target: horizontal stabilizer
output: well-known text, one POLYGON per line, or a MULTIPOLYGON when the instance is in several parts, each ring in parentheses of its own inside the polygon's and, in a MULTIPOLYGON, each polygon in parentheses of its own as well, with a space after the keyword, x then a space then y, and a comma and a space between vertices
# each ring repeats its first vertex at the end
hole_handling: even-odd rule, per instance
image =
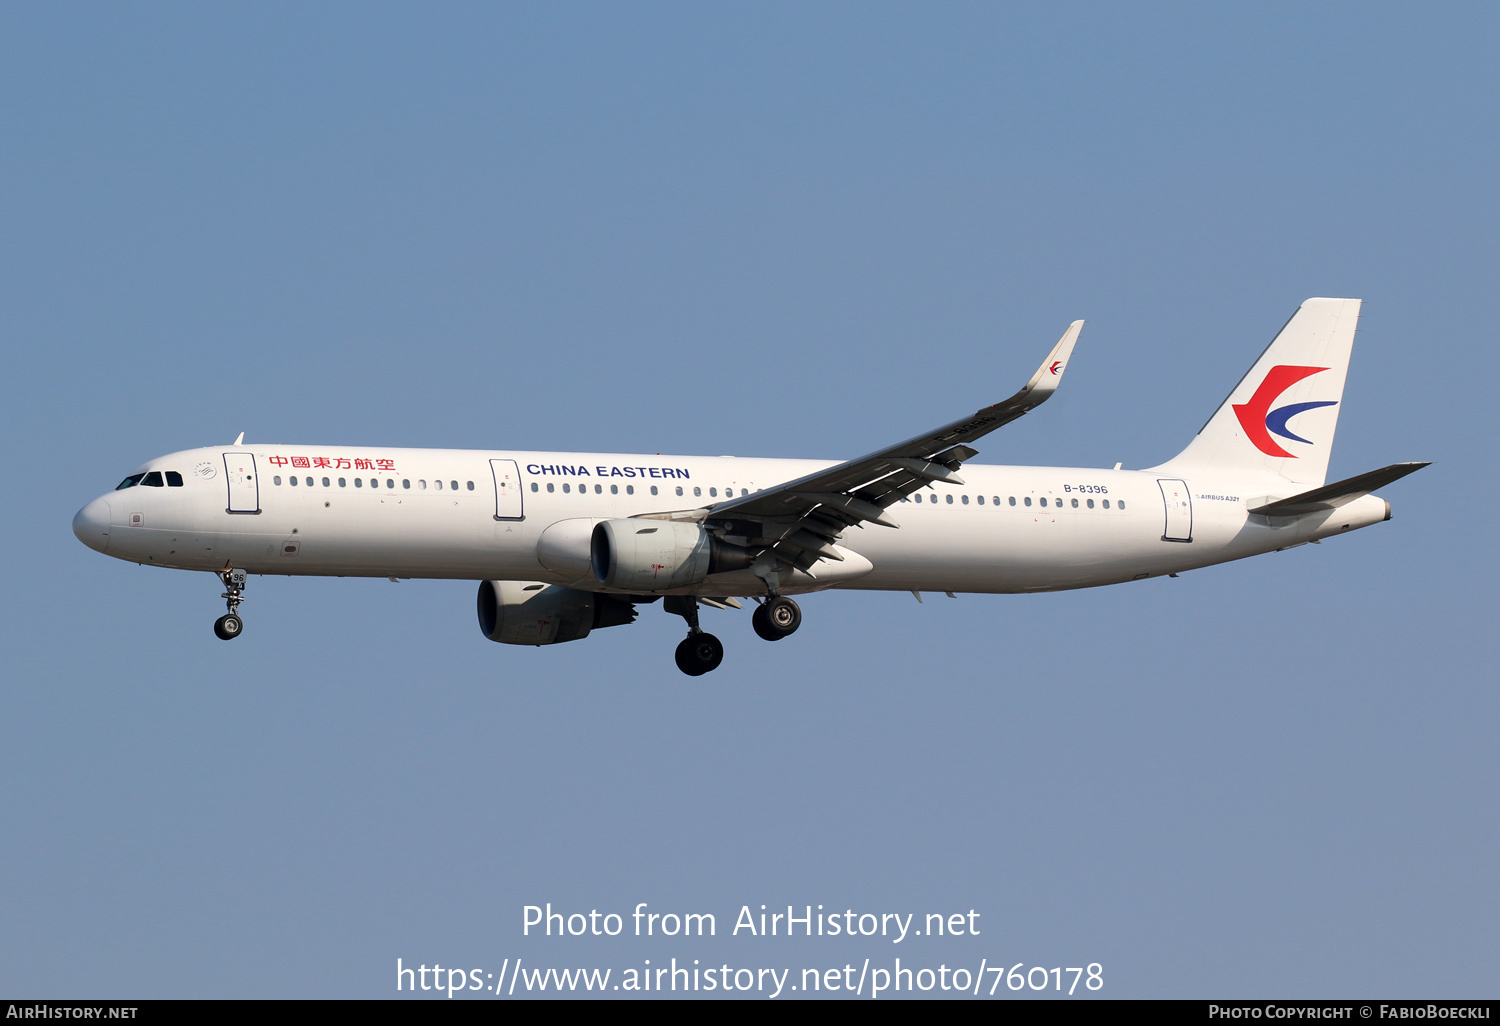
POLYGON ((1250 513, 1263 516, 1296 516, 1338 508, 1379 488, 1427 466, 1430 462, 1411 462, 1394 464, 1251 509, 1250 513))

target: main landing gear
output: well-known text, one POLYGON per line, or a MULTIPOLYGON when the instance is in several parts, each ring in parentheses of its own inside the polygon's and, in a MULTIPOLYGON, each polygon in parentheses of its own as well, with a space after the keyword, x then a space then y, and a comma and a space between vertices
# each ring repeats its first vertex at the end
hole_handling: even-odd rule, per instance
MULTIPOLYGON (((699 624, 699 602, 695 596, 667 596, 663 608, 670 613, 682 616, 688 624, 689 634, 676 648, 675 660, 679 669, 689 676, 700 676, 717 668, 723 660, 724 647, 718 638, 702 630, 699 624)), ((756 607, 752 615, 752 626, 760 637, 769 641, 781 640, 798 630, 802 619, 800 608, 792 599, 773 595, 756 607)))
POLYGON ((767 641, 778 641, 792 634, 799 628, 802 618, 799 605, 790 598, 776 596, 757 606, 752 615, 752 626, 758 636, 767 641))
POLYGON ((717 668, 723 660, 724 647, 717 637, 702 630, 699 624, 698 602, 696 596, 667 596, 664 602, 664 609, 668 612, 683 616, 689 627, 688 636, 676 647, 675 658, 678 668, 684 673, 691 676, 700 676, 717 668))
POLYGON ((243 593, 247 578, 246 571, 239 569, 233 569, 218 572, 226 590, 222 596, 226 601, 228 612, 214 622, 215 635, 222 640, 231 640, 239 636, 243 629, 243 623, 237 612, 238 607, 243 600, 243 593))

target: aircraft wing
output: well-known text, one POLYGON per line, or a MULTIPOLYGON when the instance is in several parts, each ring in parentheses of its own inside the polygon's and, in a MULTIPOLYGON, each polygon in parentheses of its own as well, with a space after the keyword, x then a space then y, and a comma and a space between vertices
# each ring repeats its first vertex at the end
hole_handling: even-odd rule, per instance
POLYGON ((743 525, 726 524, 725 534, 745 539, 753 547, 771 546, 777 557, 805 571, 820 558, 842 559, 833 545, 844 528, 865 522, 891 527, 899 526, 883 514, 886 508, 934 481, 963 485, 957 468, 978 453, 967 444, 1027 413, 1046 400, 1058 386, 1084 321, 1073 322, 1029 381, 1011 397, 930 432, 848 462, 761 491, 711 506, 703 517, 706 522, 750 521, 743 525))

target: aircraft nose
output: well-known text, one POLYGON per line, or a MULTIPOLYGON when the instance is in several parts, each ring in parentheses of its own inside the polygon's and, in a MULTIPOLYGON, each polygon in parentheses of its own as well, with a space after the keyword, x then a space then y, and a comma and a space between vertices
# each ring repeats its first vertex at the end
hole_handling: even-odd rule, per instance
POLYGON ((80 541, 89 547, 103 553, 108 547, 111 524, 111 509, 107 500, 102 497, 92 501, 79 510, 73 520, 73 531, 80 541))

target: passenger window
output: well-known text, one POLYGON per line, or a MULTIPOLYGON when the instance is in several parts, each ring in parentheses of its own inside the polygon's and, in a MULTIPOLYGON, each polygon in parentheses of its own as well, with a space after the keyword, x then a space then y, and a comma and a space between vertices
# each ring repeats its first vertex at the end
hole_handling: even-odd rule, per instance
POLYGON ((603 488, 602 490, 602 485, 596 484, 594 487, 595 494, 602 494, 603 488))
POLYGON ((609 492, 613 495, 618 495, 618 485, 612 484, 609 492))
POLYGON ((1032 498, 1028 496, 1023 499, 1025 507, 1032 507, 1032 498))
POLYGON ((290 486, 296 486, 298 483, 298 478, 295 476, 291 476, 288 480, 290 486))
POLYGON ((676 486, 676 495, 681 496, 685 493, 682 486, 676 486))
POLYGON ((410 489, 411 483, 409 479, 403 479, 402 484, 403 489, 410 489))
POLYGON ((1079 502, 1077 498, 1073 498, 1071 501, 1072 508, 1079 508, 1079 502))
POLYGON ((439 479, 434 481, 433 485, 435 490, 443 490, 443 482, 439 479))
POLYGON ((427 487, 427 482, 423 479, 418 480, 418 490, 425 490, 427 487))
POLYGON ((741 497, 747 497, 749 493, 748 494, 748 489, 741 488, 741 497))
POLYGON ((1117 509, 1123 510, 1126 508, 1123 500, 1117 500, 1117 509))
POLYGON ((1110 509, 1110 501, 1106 499, 1102 501, 1102 505, 1104 509, 1110 509))
POLYGON ((331 484, 330 479, 325 476, 322 480, 323 487, 329 487, 331 484))
POLYGON ((985 505, 985 500, 984 496, 980 495, 976 497, 976 501, 978 505, 985 505))
POLYGON ((342 488, 346 487, 346 479, 342 477, 338 479, 338 487, 342 488))
POLYGON ((277 475, 273 477, 273 483, 278 486, 282 485, 282 481, 281 476, 277 475))
POLYGON ((695 486, 693 490, 694 497, 701 497, 702 492, 701 487, 695 486))
POLYGON ((395 485, 393 479, 386 479, 386 490, 394 490, 395 485))
POLYGON ((1017 505, 1016 499, 1013 495, 1008 498, 1008 504, 1013 507, 1017 505))
POLYGON ((946 502, 949 504, 953 504, 954 498, 951 493, 946 496, 946 502))
MULTIPOLYGON (((626 495, 633 495, 633 485, 626 485, 626 495)), ((652 492, 655 495, 655 488, 653 485, 652 492)))
POLYGON ((1048 499, 1045 497, 1039 497, 1039 505, 1044 508, 1048 506, 1048 499))
POLYGON ((146 474, 140 483, 144 486, 157 487, 163 487, 164 483, 160 471, 153 471, 146 474))
POLYGON ((174 471, 168 471, 164 473, 168 487, 183 487, 183 480, 181 474, 174 471))
POLYGON ((717 497, 717 489, 711 487, 709 491, 711 497, 717 497))
POLYGON ((563 483, 562 488, 563 493, 567 494, 571 492, 571 487, 569 483, 563 483))
POLYGON ((313 486, 314 482, 313 478, 309 476, 305 478, 305 482, 306 486, 311 487, 313 486))
POLYGON ((378 489, 379 485, 378 479, 370 479, 370 487, 373 489, 378 489))
POLYGON ((450 482, 451 490, 458 490, 458 482, 455 480, 450 482))
POLYGON ((970 499, 968 495, 964 494, 962 497, 962 504, 969 504, 970 499))
POLYGON ((547 492, 551 493, 554 492, 554 482, 548 482, 546 486, 547 492))
POLYGON ((121 490, 139 485, 141 479, 146 475, 142 474, 136 474, 127 477, 117 486, 116 490, 121 490))
POLYGON ((530 490, 535 493, 539 491, 539 486, 537 482, 532 482, 530 485, 530 490))
POLYGON ((1093 509, 1095 505, 1094 499, 1089 499, 1085 501, 1088 509, 1093 509))
POLYGON ((469 491, 473 491, 475 486, 474 487, 474 482, 468 480, 467 484, 467 488, 469 491))
POLYGON ((354 480, 354 484, 357 489, 363 487, 363 479, 356 478, 354 480))

